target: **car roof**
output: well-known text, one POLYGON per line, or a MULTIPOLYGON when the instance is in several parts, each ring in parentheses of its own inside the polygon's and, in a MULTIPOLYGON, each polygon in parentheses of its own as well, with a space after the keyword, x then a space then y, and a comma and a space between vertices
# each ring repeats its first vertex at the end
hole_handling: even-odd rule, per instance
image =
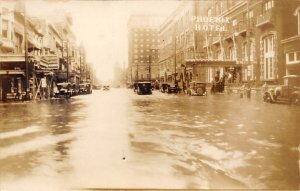
POLYGON ((68 85, 72 83, 67 82, 63 82, 61 83, 57 83, 57 85, 68 85))

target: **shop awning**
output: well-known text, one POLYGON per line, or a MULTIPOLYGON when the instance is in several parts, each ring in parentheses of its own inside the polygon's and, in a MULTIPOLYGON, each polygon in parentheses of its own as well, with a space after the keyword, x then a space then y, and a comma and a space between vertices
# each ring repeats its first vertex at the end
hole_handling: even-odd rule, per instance
POLYGON ((51 75, 54 75, 54 72, 50 70, 45 70, 47 69, 43 70, 35 70, 37 74, 51 75))
POLYGON ((241 64, 237 64, 237 61, 233 60, 221 60, 199 59, 187 59, 186 61, 186 65, 187 67, 195 65, 200 66, 204 66, 221 67, 239 67, 243 66, 241 64))
POLYGON ((0 70, 0 75, 25 75, 25 72, 22 70, 0 70))
POLYGON ((25 55, 23 54, 16 55, 10 54, 6 54, 8 55, 0 55, 0 62, 25 62, 25 55))

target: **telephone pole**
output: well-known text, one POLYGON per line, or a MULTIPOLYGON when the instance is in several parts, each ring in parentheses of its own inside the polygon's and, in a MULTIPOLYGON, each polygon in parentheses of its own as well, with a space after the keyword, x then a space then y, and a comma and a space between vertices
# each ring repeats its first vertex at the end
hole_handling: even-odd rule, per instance
POLYGON ((29 76, 29 69, 28 52, 28 41, 27 26, 26 9, 26 2, 24 2, 24 41, 25 45, 24 43, 25 53, 25 68, 26 72, 25 70, 26 76, 26 100, 30 100, 30 96, 29 95, 30 91, 29 76))

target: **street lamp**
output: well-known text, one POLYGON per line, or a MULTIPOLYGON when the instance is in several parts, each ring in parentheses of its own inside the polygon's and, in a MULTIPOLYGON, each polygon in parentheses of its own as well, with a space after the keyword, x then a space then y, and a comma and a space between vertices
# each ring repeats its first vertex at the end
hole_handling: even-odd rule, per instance
POLYGON ((176 77, 177 72, 176 69, 177 69, 176 66, 176 27, 177 27, 175 22, 174 27, 174 83, 175 87, 177 87, 177 83, 176 80, 177 82, 176 77))

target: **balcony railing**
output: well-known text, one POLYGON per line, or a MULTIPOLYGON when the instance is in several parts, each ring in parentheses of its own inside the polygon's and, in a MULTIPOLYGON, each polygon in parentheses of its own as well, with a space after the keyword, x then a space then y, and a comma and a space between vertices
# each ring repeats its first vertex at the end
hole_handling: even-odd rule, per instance
POLYGON ((272 11, 268 11, 258 16, 257 19, 256 25, 257 27, 262 26, 266 24, 272 24, 274 17, 273 19, 273 15, 272 11))

